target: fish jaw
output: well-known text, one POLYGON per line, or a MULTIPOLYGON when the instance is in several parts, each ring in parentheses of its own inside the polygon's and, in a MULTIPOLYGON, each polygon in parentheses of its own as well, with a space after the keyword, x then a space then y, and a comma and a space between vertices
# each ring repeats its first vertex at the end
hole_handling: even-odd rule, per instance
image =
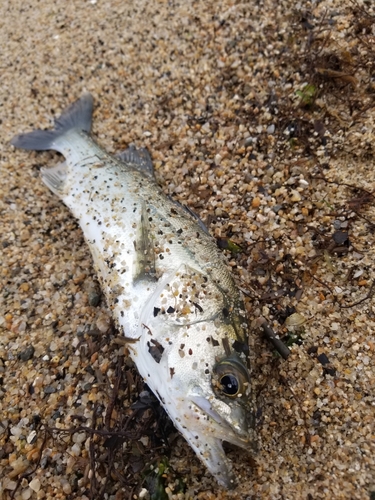
POLYGON ((238 412, 229 409, 227 404, 225 418, 213 409, 212 404, 209 400, 201 396, 192 396, 190 401, 194 404, 189 407, 194 408, 195 419, 203 420, 208 424, 203 428, 197 429, 195 434, 180 428, 180 431, 195 451, 197 455, 216 479, 218 483, 226 488, 230 489, 236 487, 236 479, 232 470, 232 466, 223 449, 223 441, 237 446, 253 454, 256 452, 256 447, 255 430, 251 427, 246 428, 245 421, 249 420, 242 411, 238 412))
POLYGON ((220 485, 228 489, 236 488, 236 479, 234 474, 232 471, 232 465, 226 456, 222 444, 222 440, 213 436, 205 435, 203 441, 200 439, 203 437, 189 429, 178 426, 175 421, 175 425, 194 451, 197 456, 215 478, 220 485))
POLYGON ((227 405, 225 418, 214 410, 210 401, 202 396, 192 395, 185 398, 174 399, 171 405, 164 399, 164 406, 175 426, 186 440, 199 458, 221 486, 230 489, 236 487, 236 478, 232 470, 232 464, 226 455, 223 448, 223 441, 232 444, 254 454, 256 450, 255 430, 251 428, 241 429, 239 432, 239 427, 247 420, 247 416, 242 413, 240 422, 236 417, 232 421, 233 413, 227 405))

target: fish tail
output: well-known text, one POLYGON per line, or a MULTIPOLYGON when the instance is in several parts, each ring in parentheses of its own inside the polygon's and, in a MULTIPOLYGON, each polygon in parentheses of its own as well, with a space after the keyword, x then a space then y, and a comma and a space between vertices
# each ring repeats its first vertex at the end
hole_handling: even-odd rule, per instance
POLYGON ((82 97, 66 108, 61 115, 55 120, 54 129, 50 130, 35 130, 31 132, 17 135, 11 140, 11 144, 18 148, 29 150, 55 150, 63 153, 63 141, 61 140, 68 132, 75 131, 79 132, 82 131, 90 132, 92 123, 93 99, 91 94, 85 93, 82 97))

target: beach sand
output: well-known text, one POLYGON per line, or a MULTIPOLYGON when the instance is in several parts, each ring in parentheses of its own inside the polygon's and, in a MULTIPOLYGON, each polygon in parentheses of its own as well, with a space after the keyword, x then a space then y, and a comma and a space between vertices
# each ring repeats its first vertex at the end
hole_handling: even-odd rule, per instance
POLYGON ((344 0, 305 2, 266 0, 261 2, 209 1, 43 0, 4 0, 0 3, 1 71, 0 106, 0 267, 0 499, 148 499, 159 488, 158 498, 199 499, 375 499, 375 270, 374 128, 375 120, 375 10, 373 2, 344 0), (240 252, 225 251, 237 283, 246 292, 254 389, 257 394, 259 450, 257 457, 233 448, 227 450, 239 483, 231 493, 220 488, 154 403, 133 409, 144 384, 126 356, 126 346, 117 333, 97 283, 89 252, 78 225, 64 205, 40 182, 39 169, 61 161, 57 154, 16 151, 9 143, 14 134, 52 126, 52 119, 86 90, 95 96, 93 135, 108 152, 122 151, 131 143, 148 148, 153 158, 157 180, 166 192, 195 211, 224 246, 228 239, 240 247, 240 252), (292 347, 288 360, 280 359, 262 336, 259 324, 262 317, 292 347))

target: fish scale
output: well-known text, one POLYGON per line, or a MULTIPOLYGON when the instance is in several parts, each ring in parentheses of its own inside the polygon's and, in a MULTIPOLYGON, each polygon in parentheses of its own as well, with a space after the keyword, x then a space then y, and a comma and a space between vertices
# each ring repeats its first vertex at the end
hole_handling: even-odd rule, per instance
POLYGON ((42 180, 69 208, 79 222, 92 254, 95 268, 117 327, 131 342, 128 350, 141 375, 159 399, 175 425, 210 471, 224 487, 233 487, 235 482, 230 463, 221 446, 224 440, 253 452, 257 446, 253 414, 254 406, 248 356, 247 322, 242 299, 214 240, 191 212, 164 195, 154 178, 151 159, 145 149, 138 150, 131 146, 117 157, 109 155, 90 136, 93 101, 91 95, 85 94, 65 111, 55 122, 54 130, 45 131, 39 130, 17 136, 11 141, 16 147, 39 150, 54 149, 65 155, 65 162, 54 167, 41 169, 42 180))

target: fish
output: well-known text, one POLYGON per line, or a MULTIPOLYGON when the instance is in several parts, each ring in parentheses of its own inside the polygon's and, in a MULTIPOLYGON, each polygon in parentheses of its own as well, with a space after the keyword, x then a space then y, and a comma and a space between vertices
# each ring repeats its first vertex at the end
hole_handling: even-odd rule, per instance
POLYGON ((86 92, 54 120, 54 129, 36 130, 13 137, 11 145, 26 150, 54 150, 64 155, 65 161, 51 167, 41 168, 41 179, 52 192, 60 198, 78 221, 92 255, 95 269, 118 331, 128 340, 129 354, 145 382, 159 400, 175 426, 218 482, 225 488, 235 488, 236 480, 232 465, 223 448, 224 441, 255 454, 257 447, 254 394, 249 362, 248 321, 242 297, 215 241, 203 223, 192 211, 165 195, 156 180, 151 157, 147 149, 131 145, 117 156, 109 154, 95 142, 91 135, 93 108, 93 96, 86 92))

